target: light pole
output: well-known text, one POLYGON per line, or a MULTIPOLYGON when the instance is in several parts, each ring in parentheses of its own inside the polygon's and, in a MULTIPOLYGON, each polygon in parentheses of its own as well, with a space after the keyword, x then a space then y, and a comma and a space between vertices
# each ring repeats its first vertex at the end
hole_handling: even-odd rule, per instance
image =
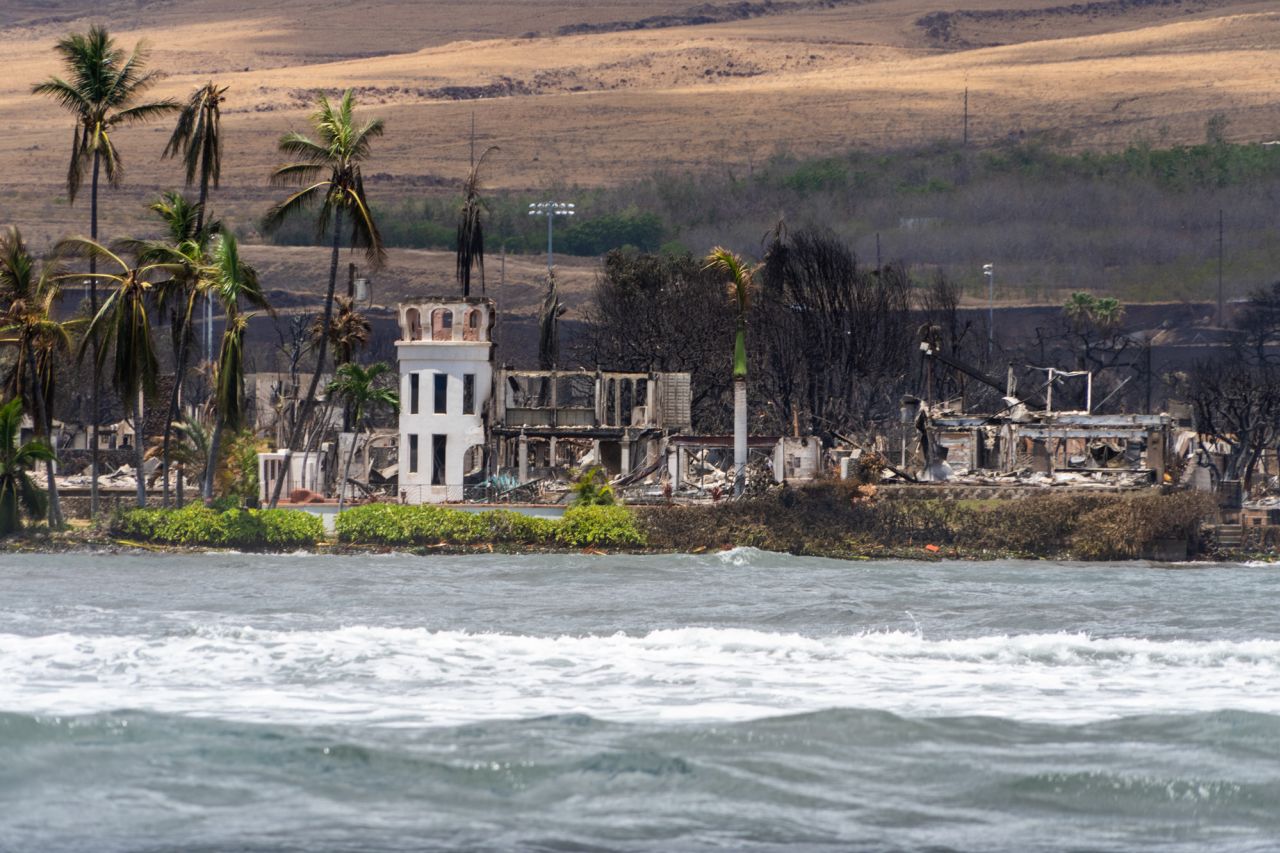
POLYGON ((994 320, 993 297, 993 264, 987 262, 983 267, 983 273, 987 280, 988 288, 989 315, 988 322, 988 360, 992 357, 994 346, 994 320))
POLYGON ((529 203, 528 216, 545 216, 547 221, 547 263, 548 273, 552 273, 553 263, 553 223, 556 216, 573 216, 575 212, 573 203, 568 203, 547 201, 545 202, 529 203))

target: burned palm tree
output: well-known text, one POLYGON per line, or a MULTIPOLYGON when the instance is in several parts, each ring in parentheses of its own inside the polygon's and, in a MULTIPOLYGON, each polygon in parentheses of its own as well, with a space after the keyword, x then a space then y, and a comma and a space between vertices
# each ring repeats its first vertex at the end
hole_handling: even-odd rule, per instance
POLYGON ((548 271, 546 291, 539 317, 539 361, 541 370, 553 370, 558 362, 559 350, 558 321, 568 309, 560 300, 554 271, 548 271))
POLYGON ((478 160, 474 162, 463 186, 463 198, 458 217, 456 259, 456 275, 464 297, 470 296, 471 279, 473 266, 478 270, 482 295, 485 291, 484 268, 484 240, 483 217, 486 207, 480 195, 480 173, 487 157, 492 153, 499 150, 496 146, 491 146, 483 152, 478 160))

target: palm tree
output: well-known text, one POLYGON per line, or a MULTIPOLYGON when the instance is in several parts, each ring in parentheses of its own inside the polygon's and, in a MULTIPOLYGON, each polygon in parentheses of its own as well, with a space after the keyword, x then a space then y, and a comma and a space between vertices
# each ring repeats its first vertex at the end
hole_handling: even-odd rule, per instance
POLYGON ((183 481, 188 470, 198 477, 203 485, 205 467, 208 461, 211 431, 202 419, 187 415, 182 421, 172 424, 173 439, 166 449, 163 444, 150 446, 144 458, 149 459, 160 457, 167 452, 170 461, 178 470, 176 494, 179 506, 183 501, 183 481))
POLYGON ((180 108, 178 121, 162 155, 167 158, 181 155, 184 162, 186 186, 191 186, 198 181, 200 189, 198 200, 199 217, 197 221, 197 231, 202 227, 210 186, 219 187, 222 155, 222 140, 220 132, 220 106, 228 87, 218 87, 211 81, 196 90, 180 108))
MULTIPOLYGON (((12 226, 0 239, 0 297, 5 303, 0 319, 5 337, 0 341, 16 346, 15 364, 6 384, 6 392, 9 397, 23 400, 33 419, 36 435, 52 439, 55 363, 58 355, 69 351, 71 346, 71 327, 79 321, 59 322, 53 317, 60 290, 58 279, 61 270, 55 260, 46 260, 37 271, 36 263, 17 228, 12 226)), ((51 529, 60 528, 63 524, 54 469, 55 457, 45 460, 49 494, 48 521, 51 529)))
MULTIPOLYGON (((198 181, 199 189, 197 208, 196 232, 203 230, 210 186, 219 187, 222 157, 222 140, 220 132, 220 106, 228 87, 219 87, 211 81, 194 91, 180 110, 177 123, 162 155, 167 158, 182 155, 185 171, 185 184, 189 187, 198 181)), ((212 359, 212 297, 205 300, 205 361, 212 359)))
POLYGON ((1078 332, 1082 331, 1091 318, 1095 308, 1095 298, 1087 292, 1078 291, 1071 294, 1063 306, 1063 313, 1074 329, 1078 332))
POLYGON ((489 154, 499 150, 497 146, 490 146, 482 154, 478 161, 474 161, 463 185, 463 199, 458 218, 456 255, 456 274, 464 297, 469 297, 472 267, 476 267, 479 271, 482 294, 485 290, 484 273, 484 238, 482 216, 485 206, 480 196, 480 171, 489 154))
MULTIPOLYGON (((353 361, 356 351, 366 346, 372 331, 371 323, 365 315, 357 309, 352 298, 340 295, 335 298, 336 310, 327 331, 328 342, 332 346, 335 365, 339 366, 353 361)), ((318 345, 323 331, 318 316, 311 326, 311 334, 314 347, 318 345)))
POLYGON ((138 507, 146 505, 146 490, 143 472, 144 451, 143 446, 142 396, 154 394, 158 372, 158 360, 155 352, 150 311, 153 286, 149 278, 157 273, 174 274, 180 270, 180 265, 169 263, 140 264, 132 266, 106 247, 92 240, 73 238, 62 243, 65 250, 103 259, 119 269, 118 273, 95 273, 94 277, 110 284, 112 290, 90 322, 85 338, 81 341, 77 357, 82 359, 86 351, 92 348, 95 374, 101 375, 109 355, 114 354, 111 366, 111 382, 132 417, 135 431, 134 445, 138 507))
POLYGON ((728 249, 716 247, 705 258, 705 269, 721 272, 727 277, 730 294, 734 300, 736 309, 736 329, 733 370, 734 384, 734 485, 735 497, 743 493, 747 455, 747 396, 746 392, 747 360, 745 341, 746 324, 752 286, 756 268, 749 265, 728 249))
POLYGON ((208 272, 213 295, 221 302, 226 318, 221 347, 215 371, 215 401, 217 414, 204 477, 203 497, 207 503, 213 499, 213 487, 223 434, 226 430, 237 431, 242 428, 244 411, 244 334, 252 315, 241 314, 240 306, 242 301, 270 312, 255 269, 240 259, 237 242, 232 234, 228 233, 220 237, 213 250, 213 262, 208 272))
POLYGON ((45 513, 46 495, 36 485, 28 473, 38 461, 51 461, 55 452, 44 442, 35 440, 19 445, 22 401, 16 397, 0 408, 0 537, 21 529, 22 523, 20 509, 25 509, 30 516, 37 518, 45 513))
POLYGON ((1125 314, 1125 306, 1115 297, 1099 297, 1094 302, 1091 317, 1093 322, 1101 334, 1108 336, 1118 327, 1125 314))
MULTIPOLYGON (((279 150, 297 161, 278 167, 270 179, 273 185, 297 184, 304 187, 272 208, 263 222, 265 230, 274 230, 312 204, 320 203, 316 224, 317 235, 325 235, 332 227, 330 272, 321 328, 329 328, 332 318, 339 259, 345 219, 349 216, 349 246, 364 249, 373 269, 379 269, 385 258, 382 240, 366 198, 362 175, 362 163, 368 158, 372 140, 382 135, 385 127, 379 118, 357 126, 353 120, 354 97, 349 88, 335 107, 324 95, 319 96, 317 110, 311 118, 319 141, 297 132, 286 133, 278 143, 279 150)), ((289 471, 292 452, 311 413, 324 367, 328 337, 321 336, 314 372, 290 432, 288 446, 284 448, 283 471, 289 471)), ((270 501, 272 508, 277 504, 284 479, 283 475, 276 482, 270 501)))
POLYGON ((171 313, 175 359, 173 386, 170 393, 162 446, 163 505, 170 504, 170 444, 185 381, 194 325, 194 313, 202 295, 211 288, 204 273, 208 266, 208 245, 211 234, 220 230, 220 223, 212 222, 206 227, 202 224, 203 210, 201 205, 192 203, 179 193, 171 191, 163 194, 150 208, 165 225, 165 239, 148 241, 130 240, 120 242, 120 247, 135 254, 138 264, 161 263, 173 265, 174 273, 170 279, 156 284, 157 307, 170 309, 171 313))
MULTIPOLYGON (((110 186, 117 186, 122 173, 122 164, 112 136, 115 128, 145 121, 180 109, 170 100, 136 103, 155 80, 154 72, 145 72, 146 51, 141 41, 128 53, 117 46, 104 28, 93 25, 86 34, 71 33, 54 46, 63 63, 68 78, 53 77, 33 87, 33 93, 50 96, 75 117, 76 124, 67 176, 68 198, 74 204, 86 167, 91 166, 90 240, 98 240, 98 196, 100 172, 105 171, 110 186)), ((99 383, 95 381, 91 390, 91 515, 96 516, 98 508, 99 448, 98 443, 99 383)), ((89 256, 91 315, 96 316, 99 309, 97 292, 96 255, 89 256)))
MULTIPOLYGON (((336 368, 353 361, 356 351, 367 345, 372 329, 371 324, 366 316, 357 310, 353 298, 339 295, 336 299, 336 311, 327 332, 329 342, 333 349, 333 358, 336 368)), ((318 346, 320 337, 324 334, 318 316, 311 327, 313 345, 318 346)), ((350 405, 344 405, 343 414, 343 432, 351 431, 352 423, 352 411, 350 405)))
MULTIPOLYGON (((399 406, 398 394, 389 388, 380 386, 378 379, 392 370, 386 362, 379 362, 364 368, 353 361, 340 366, 337 370, 335 380, 328 385, 327 393, 341 398, 353 413, 353 425, 358 430, 362 427, 371 432, 367 419, 374 409, 380 406, 395 411, 399 406)), ((343 509, 346 490, 357 442, 354 435, 344 465, 342 479, 339 485, 339 513, 343 509)))

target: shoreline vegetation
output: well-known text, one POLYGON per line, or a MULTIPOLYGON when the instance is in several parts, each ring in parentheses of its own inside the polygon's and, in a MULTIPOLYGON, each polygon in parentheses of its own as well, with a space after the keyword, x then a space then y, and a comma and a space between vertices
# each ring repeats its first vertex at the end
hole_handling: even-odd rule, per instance
POLYGON ((822 482, 709 506, 570 506, 562 519, 532 517, 501 509, 476 513, 430 505, 369 504, 348 508, 336 521, 336 533, 326 536, 319 517, 301 510, 215 509, 196 504, 179 509, 128 509, 100 525, 52 534, 38 527, 4 541, 5 550, 35 552, 139 550, 173 552, 224 550, 264 552, 463 554, 488 553, 706 553, 745 546, 795 555, 852 560, 879 559, 1059 559, 1090 561, 1221 559, 1238 560, 1274 557, 1277 543, 1266 539, 1246 541, 1239 549, 1221 549, 1206 528, 1216 512, 1212 500, 1199 493, 1049 494, 1018 500, 961 501, 945 499, 877 498, 862 487, 840 482, 822 482))

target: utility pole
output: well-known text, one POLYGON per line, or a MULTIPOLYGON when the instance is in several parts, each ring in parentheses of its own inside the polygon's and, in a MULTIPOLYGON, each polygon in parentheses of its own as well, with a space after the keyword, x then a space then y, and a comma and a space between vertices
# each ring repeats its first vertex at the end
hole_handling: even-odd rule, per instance
POLYGON ((988 263, 983 265, 983 273, 987 280, 988 287, 989 307, 988 338, 988 359, 992 358, 994 347, 994 320, 993 297, 993 263, 988 263))
POLYGON ((1223 278, 1224 232, 1224 218, 1223 209, 1219 209, 1218 237, 1218 279, 1217 302, 1217 324, 1220 329, 1224 323, 1224 301, 1223 278))

